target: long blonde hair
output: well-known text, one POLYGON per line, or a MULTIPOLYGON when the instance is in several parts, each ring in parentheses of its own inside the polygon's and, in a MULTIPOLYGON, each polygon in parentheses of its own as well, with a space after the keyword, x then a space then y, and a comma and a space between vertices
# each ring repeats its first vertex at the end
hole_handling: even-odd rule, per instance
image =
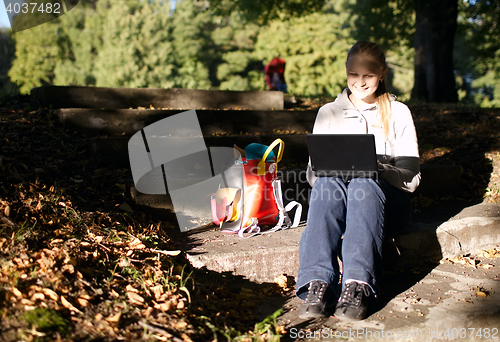
MULTIPOLYGON (((390 131, 390 126, 392 114, 390 99, 390 95, 387 88, 385 77, 380 81, 377 89, 375 93, 376 97, 376 102, 378 113, 379 125, 382 129, 382 133, 384 140, 388 139, 390 131)), ((376 61, 382 70, 387 70, 387 67, 385 55, 382 49, 377 44, 365 41, 359 41, 352 46, 347 57, 347 61, 351 57, 358 54, 370 56, 376 61)))

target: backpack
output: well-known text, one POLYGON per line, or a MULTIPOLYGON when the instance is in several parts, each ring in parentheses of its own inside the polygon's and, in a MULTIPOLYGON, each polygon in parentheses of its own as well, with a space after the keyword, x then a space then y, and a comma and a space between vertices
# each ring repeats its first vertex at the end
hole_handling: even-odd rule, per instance
POLYGON ((265 233, 298 226, 302 211, 302 205, 294 200, 284 206, 282 198, 281 181, 277 176, 277 164, 281 161, 284 149, 284 142, 280 139, 276 139, 270 146, 254 143, 250 144, 244 149, 240 149, 235 144, 235 165, 225 172, 223 179, 225 186, 221 187, 214 193, 210 195, 212 218, 213 222, 220 227, 222 232, 237 233, 241 237, 245 237, 246 232, 248 237, 259 234, 262 226, 275 226, 265 233), (287 213, 296 207, 293 223, 287 213), (274 153, 273 149, 279 145, 277 157, 274 153))

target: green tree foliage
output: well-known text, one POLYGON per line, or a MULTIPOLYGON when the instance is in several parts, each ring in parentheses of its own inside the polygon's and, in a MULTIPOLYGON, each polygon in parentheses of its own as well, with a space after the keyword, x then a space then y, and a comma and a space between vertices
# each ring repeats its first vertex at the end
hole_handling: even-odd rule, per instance
POLYGON ((54 76, 54 70, 58 62, 62 60, 67 49, 67 40, 65 35, 59 31, 57 19, 48 23, 26 30, 17 33, 13 35, 16 46, 15 59, 8 74, 12 82, 17 84, 21 93, 27 93, 34 87, 38 87, 44 84, 49 84, 53 82, 54 76))
POLYGON ((301 16, 322 11, 326 1, 324 0, 236 0, 211 0, 209 5, 219 14, 227 16, 234 12, 239 12, 247 19, 256 21, 260 24, 266 24, 268 20, 272 20, 278 18, 282 19, 301 16))
POLYGON ((209 77, 209 70, 206 64, 208 57, 206 53, 210 40, 210 32, 207 32, 206 28, 210 23, 210 13, 203 11, 202 7, 192 0, 178 0, 172 18, 172 32, 171 34, 173 47, 175 51, 175 57, 177 77, 175 82, 176 86, 183 88, 188 88, 209 89, 211 85, 209 77))
POLYGON ((228 17, 219 17, 215 19, 218 23, 212 34, 213 41, 219 48, 220 56, 220 60, 217 67, 217 79, 220 83, 219 88, 222 90, 238 90, 263 89, 264 85, 263 68, 261 61, 255 58, 254 54, 255 44, 259 30, 259 26, 254 23, 248 22, 241 15, 241 13, 234 12, 228 17))
POLYGON ((194 8, 194 0, 185 0, 178 3, 174 22, 168 1, 157 0, 143 1, 99 0, 94 6, 86 5, 78 6, 69 13, 51 22, 16 34, 17 53, 9 77, 21 86, 21 92, 28 93, 32 88, 44 84, 67 85, 88 85, 118 87, 162 87, 209 88, 211 85, 207 68, 203 59, 209 54, 204 51, 206 38, 210 33, 203 28, 212 18, 200 9, 194 8))
POLYGON ((401 46, 413 47, 413 38, 415 31, 415 17, 413 1, 403 0, 365 0, 363 1, 357 1, 355 5, 350 7, 350 11, 352 11, 359 14, 355 24, 357 29, 353 33, 357 40, 370 40, 376 42, 385 50, 391 49, 394 45, 401 46))
POLYGON ((500 106, 500 0, 470 0, 461 2, 458 22, 457 42, 455 54, 455 61, 457 72, 461 79, 461 96, 464 102, 480 104, 485 107, 500 106))
MULTIPOLYGON (((174 12, 166 0, 82 0, 72 11, 56 20, 12 35, 16 45, 16 53, 9 75, 24 94, 42 84, 126 87, 173 87, 234 90, 265 89, 263 68, 273 57, 280 56, 287 61, 285 76, 290 93, 310 96, 323 95, 336 96, 345 86, 345 60, 348 49, 357 40, 371 40, 382 46, 387 56, 391 91, 404 101, 409 100, 414 80, 415 1, 398 0, 287 0, 283 1, 253 0, 213 0, 209 1, 189 0, 178 0, 174 12)), ((500 10, 500 0, 468 0, 460 2, 454 61, 462 102, 481 103, 486 106, 500 105, 500 35, 498 21, 500 10)))
POLYGON ((267 64, 272 58, 278 56, 286 60, 285 79, 288 85, 288 89, 291 93, 309 96, 314 95, 327 95, 334 96, 341 92, 346 85, 345 62, 348 50, 355 41, 352 36, 353 16, 343 10, 349 1, 339 1, 328 5, 322 13, 314 13, 309 15, 282 20, 278 19, 273 20, 266 26, 261 28, 255 48, 255 54, 267 64))
MULTIPOLYGON (((458 27, 455 39, 455 48, 453 56, 453 61, 457 83, 460 87, 459 92, 459 97, 462 102, 481 104, 485 106, 500 105, 500 43, 500 27, 499 23, 500 11, 500 0, 465 0, 458 1, 459 11, 457 21, 458 27)), ((360 16, 356 23, 357 27, 355 33, 357 39, 370 39, 382 45, 387 52, 389 65, 395 65, 394 70, 393 89, 397 93, 403 94, 403 99, 407 99, 407 91, 412 85, 414 77, 413 72, 409 67, 413 62, 414 55, 413 42, 415 28, 414 1, 392 0, 388 1, 376 0, 360 0, 352 10, 357 12, 360 16), (393 50, 399 50, 396 54, 393 50)))
POLYGON ((168 2, 157 1, 150 1, 124 2, 120 0, 102 0, 98 3, 97 13, 101 8, 107 14, 104 18, 103 25, 102 45, 95 60, 95 69, 94 74, 97 86, 132 87, 171 87, 175 85, 173 78, 174 72, 174 61, 173 48, 171 40, 171 19, 169 15, 170 7, 168 2))
POLYGON ((96 82, 93 72, 95 61, 97 54, 97 47, 101 45, 102 33, 102 25, 97 24, 105 17, 98 15, 90 6, 82 5, 72 10, 71 15, 64 15, 59 18, 61 23, 59 31, 63 31, 67 38, 66 42, 68 47, 65 51, 63 57, 55 66, 53 83, 57 85, 76 85, 93 86, 96 82))

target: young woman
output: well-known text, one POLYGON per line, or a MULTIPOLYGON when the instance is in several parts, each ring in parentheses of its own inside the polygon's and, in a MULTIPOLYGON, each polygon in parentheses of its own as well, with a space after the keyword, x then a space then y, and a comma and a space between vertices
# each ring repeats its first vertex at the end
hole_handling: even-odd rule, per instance
POLYGON ((412 116, 407 106, 397 101, 388 93, 385 80, 387 68, 384 53, 378 45, 360 40, 349 51, 346 63, 348 88, 333 101, 320 108, 313 129, 313 134, 374 134, 379 168, 377 179, 365 178, 356 178, 348 180, 332 177, 316 177, 308 163, 307 177, 312 189, 306 227, 301 238, 299 251, 300 265, 297 278, 296 295, 304 301, 299 308, 299 317, 305 319, 328 316, 334 311, 336 317, 342 319, 360 320, 366 318, 369 305, 376 298, 382 271, 382 244, 385 235, 398 233, 408 223, 411 213, 411 203, 407 193, 414 192, 420 181, 418 144, 412 116), (339 272, 338 255, 343 261, 342 283, 339 287, 339 272))

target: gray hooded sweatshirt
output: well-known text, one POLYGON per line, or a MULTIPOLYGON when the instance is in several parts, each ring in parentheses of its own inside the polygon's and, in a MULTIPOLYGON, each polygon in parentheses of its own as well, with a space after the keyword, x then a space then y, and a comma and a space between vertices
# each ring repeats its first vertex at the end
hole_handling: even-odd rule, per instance
MULTIPOLYGON (((379 177, 397 188, 407 192, 413 192, 418 186, 421 178, 417 137, 411 113, 406 105, 393 99, 391 100, 392 116, 388 139, 384 140, 381 129, 378 122, 376 105, 360 111, 352 103, 348 97, 348 91, 346 88, 334 101, 321 107, 317 115, 313 129, 313 134, 374 134, 377 158, 383 165, 384 170, 379 177)), ((307 171, 307 179, 312 187, 316 179, 309 160, 307 171)))

